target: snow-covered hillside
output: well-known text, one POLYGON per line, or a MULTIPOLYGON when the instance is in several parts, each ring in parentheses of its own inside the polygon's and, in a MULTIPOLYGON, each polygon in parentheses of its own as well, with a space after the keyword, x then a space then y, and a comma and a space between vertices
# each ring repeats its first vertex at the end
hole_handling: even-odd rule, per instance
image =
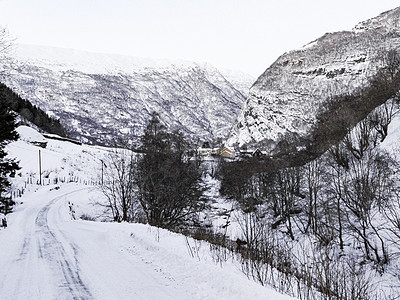
POLYGON ((240 263, 228 260, 220 265, 213 256, 207 243, 193 240, 182 235, 142 224, 96 222, 80 220, 81 216, 107 221, 102 207, 94 204, 102 201, 102 194, 91 185, 101 172, 100 160, 110 149, 47 139, 31 128, 23 126, 18 128, 21 139, 8 145, 9 156, 19 159, 22 168, 13 180, 15 190, 24 188, 25 192, 12 214, 8 215, 8 228, 0 230, 0 298, 5 300, 30 299, 280 299, 293 299, 249 280, 241 271, 240 263), (43 186, 35 185, 38 178, 38 153, 40 149, 42 156, 43 186), (36 146, 31 142, 47 142, 46 149, 36 146))
POLYGON ((172 62, 161 60, 148 60, 116 55, 100 54, 64 49, 23 45, 17 45, 12 67, 6 70, 9 74, 2 79, 8 86, 25 98, 54 116, 59 117, 64 125, 70 130, 75 138, 81 138, 85 142, 107 142, 125 134, 139 135, 153 110, 158 112, 165 123, 173 130, 178 129, 191 136, 205 140, 213 140, 226 137, 243 104, 253 80, 250 76, 239 73, 223 71, 224 75, 211 65, 180 61, 172 62))
POLYGON ((299 147, 306 146, 301 143, 310 138, 319 114, 328 108, 328 104, 335 96, 349 95, 368 85, 369 81, 385 63, 384 58, 387 51, 400 48, 400 7, 380 15, 376 18, 360 23, 353 30, 326 34, 315 41, 299 49, 284 54, 261 75, 252 87, 248 98, 229 137, 227 144, 231 146, 252 145, 267 151, 271 154, 278 152, 277 145, 282 141, 299 142, 299 147))
POLYGON ((101 160, 109 150, 108 148, 93 146, 78 145, 70 142, 66 142, 45 138, 34 129, 26 126, 21 126, 16 129, 20 136, 19 140, 6 146, 7 151, 10 157, 16 157, 20 164, 21 168, 18 172, 18 176, 14 179, 18 189, 22 186, 21 182, 37 183, 39 179, 39 151, 41 159, 42 182, 45 184, 63 182, 77 181, 80 183, 89 183, 93 184, 99 180, 99 176, 101 169, 101 160), (46 148, 42 148, 33 144, 37 142, 47 143, 46 148))
MULTIPOLYGON (((240 262, 232 258, 221 260, 220 254, 213 253, 209 244, 191 239, 175 233, 141 224, 110 223, 110 214, 104 213, 104 207, 95 204, 103 199, 102 194, 91 185, 100 179, 102 158, 109 152, 108 148, 75 144, 46 138, 31 128, 22 126, 17 129, 22 139, 7 145, 8 156, 18 158, 22 168, 13 180, 15 192, 25 188, 25 193, 18 201, 15 212, 7 216, 9 227, 0 231, 0 243, 2 251, 0 257, 0 289, 1 299, 68 299, 72 298, 93 299, 155 299, 259 299, 292 299, 255 283, 242 274, 240 262), (38 150, 42 155, 43 186, 38 186, 38 150), (35 146, 32 142, 47 142, 46 149, 35 146), (85 221, 81 219, 91 219, 105 222, 85 221)), ((397 115, 389 126, 388 135, 380 147, 395 154, 394 158, 399 157, 400 149, 399 141, 400 115, 397 115)), ((238 225, 235 218, 230 218, 228 232, 232 238, 237 238, 233 233, 238 225)), ((378 280, 381 288, 387 284, 386 277, 372 276, 367 279, 375 284, 378 280)), ((218 195, 218 186, 214 181, 210 196, 218 195)), ((222 218, 213 224, 221 224, 222 218)))

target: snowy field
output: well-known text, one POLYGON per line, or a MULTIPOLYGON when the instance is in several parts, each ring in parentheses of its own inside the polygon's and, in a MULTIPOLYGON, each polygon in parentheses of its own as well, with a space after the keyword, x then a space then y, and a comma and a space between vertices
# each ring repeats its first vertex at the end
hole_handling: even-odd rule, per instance
POLYGON ((13 213, 8 216, 8 228, 0 230, 0 299, 158 299, 292 299, 251 281, 242 273, 240 264, 234 261, 228 261, 222 264, 216 264, 207 243, 196 241, 179 234, 141 224, 96 222, 80 220, 81 214, 96 215, 97 219, 103 210, 92 203, 100 200, 101 195, 90 183, 95 181, 101 168, 99 160, 108 150, 102 148, 76 145, 71 143, 45 139, 29 128, 23 127, 19 129, 21 140, 10 144, 7 148, 11 156, 17 157, 22 167, 20 174, 14 181, 19 189, 26 189, 13 213), (45 187, 29 183, 38 179, 38 152, 40 148, 29 143, 39 138, 48 142, 47 149, 41 149, 42 158, 48 157, 43 163, 42 172, 46 174, 45 187))

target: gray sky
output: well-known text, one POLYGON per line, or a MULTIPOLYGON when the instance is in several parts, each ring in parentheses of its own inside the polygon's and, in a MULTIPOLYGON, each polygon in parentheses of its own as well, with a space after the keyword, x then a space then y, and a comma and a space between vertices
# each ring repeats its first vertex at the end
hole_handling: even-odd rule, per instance
POLYGON ((259 75, 284 52, 300 47, 328 32, 350 29, 359 22, 400 5, 399 0, 340 0, 332 1, 308 0, 140 0, 0 0, 0 26, 6 26, 19 43, 46 45, 107 53, 113 53, 152 58, 182 59, 200 62, 208 62, 218 67, 241 70, 255 76, 259 75))

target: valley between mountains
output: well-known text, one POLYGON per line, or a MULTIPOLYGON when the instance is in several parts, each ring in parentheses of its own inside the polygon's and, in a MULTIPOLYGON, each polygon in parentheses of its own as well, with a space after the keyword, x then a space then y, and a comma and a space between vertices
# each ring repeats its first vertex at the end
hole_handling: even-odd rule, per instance
POLYGON ((352 30, 328 33, 300 48, 283 54, 256 79, 240 72, 220 70, 206 63, 141 59, 124 56, 29 45, 16 45, 14 53, 0 62, 0 220, 0 299, 255 299, 394 300, 400 298, 400 13, 399 7, 357 24, 352 30))

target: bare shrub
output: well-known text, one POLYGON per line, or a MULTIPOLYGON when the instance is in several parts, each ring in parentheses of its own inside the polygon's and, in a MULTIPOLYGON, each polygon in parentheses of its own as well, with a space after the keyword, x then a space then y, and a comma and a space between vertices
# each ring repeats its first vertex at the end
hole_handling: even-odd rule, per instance
POLYGON ((102 164, 102 176, 99 187, 106 198, 108 203, 107 207, 111 210, 114 221, 120 222, 123 221, 133 221, 134 214, 139 208, 137 204, 136 187, 134 177, 136 169, 136 160, 132 151, 125 149, 116 149, 108 154, 101 162, 102 164))

